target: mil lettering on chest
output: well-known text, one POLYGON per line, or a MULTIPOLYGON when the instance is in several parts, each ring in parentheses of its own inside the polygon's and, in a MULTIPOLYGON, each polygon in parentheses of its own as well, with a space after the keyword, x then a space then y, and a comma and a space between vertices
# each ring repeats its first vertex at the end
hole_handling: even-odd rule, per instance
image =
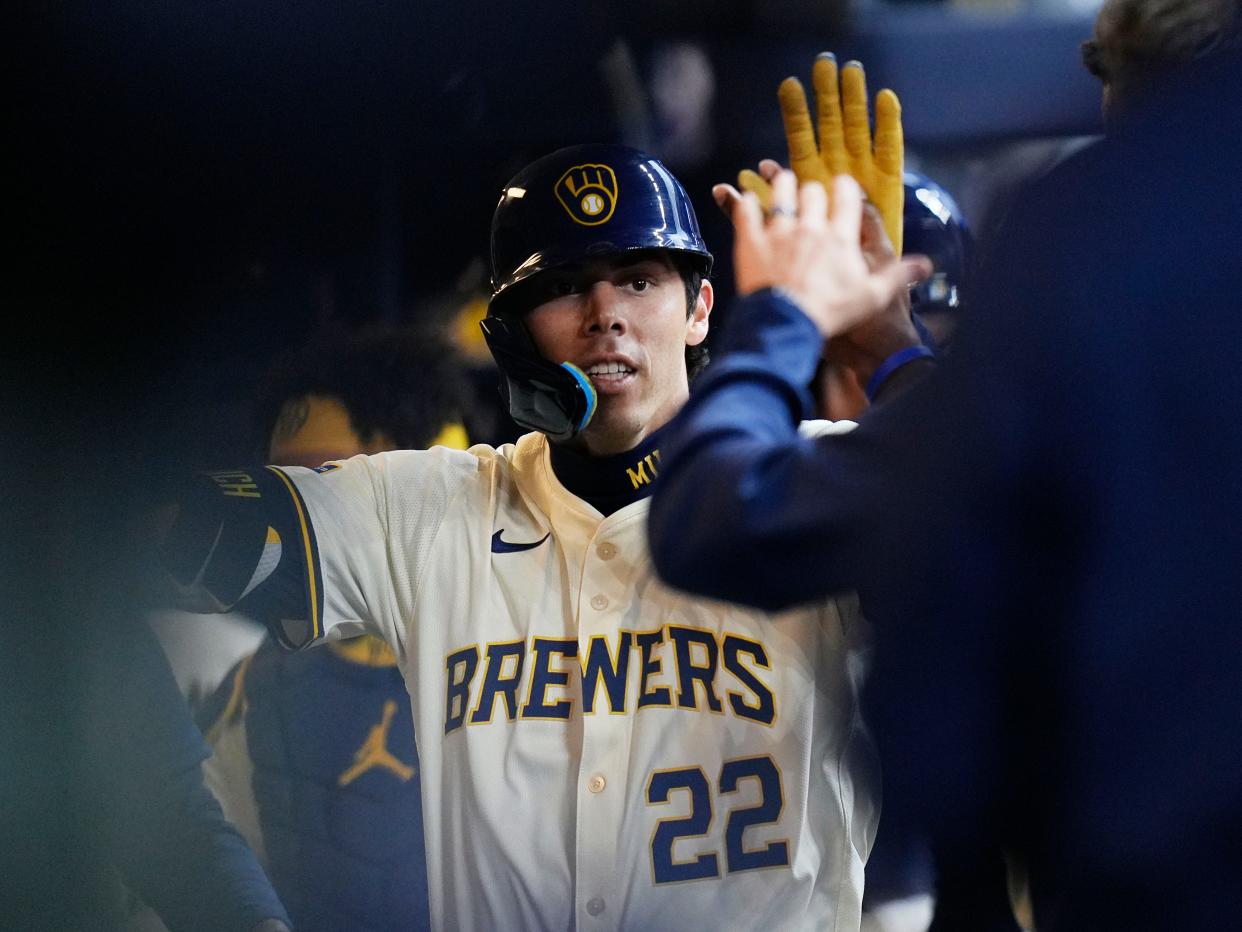
POLYGON ((659 450, 654 450, 642 458, 632 467, 627 467, 626 472, 635 490, 651 483, 658 474, 658 467, 660 456, 659 450))

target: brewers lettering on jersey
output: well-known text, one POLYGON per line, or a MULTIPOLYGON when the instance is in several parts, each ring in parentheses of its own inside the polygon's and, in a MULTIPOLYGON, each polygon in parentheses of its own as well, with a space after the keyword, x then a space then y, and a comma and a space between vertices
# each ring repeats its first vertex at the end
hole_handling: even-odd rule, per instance
POLYGON ((776 614, 681 594, 655 578, 646 543, 647 496, 658 475, 660 429, 683 403, 711 308, 710 260, 684 190, 658 160, 621 146, 585 146, 562 150, 532 164, 507 184, 493 223, 494 295, 486 328, 514 420, 532 429, 511 446, 391 452, 339 461, 331 470, 257 468, 203 482, 201 494, 189 496, 167 546, 170 571, 201 604, 219 608, 244 597, 288 647, 371 632, 391 644, 409 691, 418 743, 432 920, 438 927, 472 929, 858 928, 864 863, 877 819, 872 761, 856 709, 854 675, 859 623, 851 599, 835 599, 776 614), (597 186, 611 199, 601 223, 590 225, 564 201, 568 180, 597 186))

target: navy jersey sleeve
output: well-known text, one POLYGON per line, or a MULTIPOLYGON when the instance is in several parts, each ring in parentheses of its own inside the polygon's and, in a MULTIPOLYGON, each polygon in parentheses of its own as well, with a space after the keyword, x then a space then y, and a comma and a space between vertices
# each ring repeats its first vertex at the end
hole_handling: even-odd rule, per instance
MULTIPOLYGON (((869 505, 892 480, 889 471, 900 461, 894 433, 864 426, 847 434, 813 438, 799 436, 797 424, 814 410, 808 388, 819 360, 822 341, 814 325, 794 304, 768 291, 738 301, 719 347, 723 354, 696 382, 689 401, 670 426, 650 515, 650 541, 656 568, 669 583, 689 591, 774 610, 850 588, 855 583, 859 536, 868 531, 869 505)), ((883 420, 882 408, 867 420, 883 420)))

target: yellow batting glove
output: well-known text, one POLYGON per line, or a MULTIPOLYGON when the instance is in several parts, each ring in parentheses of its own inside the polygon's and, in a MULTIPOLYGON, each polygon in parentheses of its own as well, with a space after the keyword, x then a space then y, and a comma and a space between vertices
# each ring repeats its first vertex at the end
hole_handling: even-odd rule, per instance
MULTIPOLYGON (((865 189, 878 210, 897 256, 901 256, 903 247, 904 170, 904 144, 900 103, 895 93, 889 89, 881 89, 875 97, 875 132, 873 146, 871 186, 865 189)), ((863 71, 859 68, 860 82, 863 71)))
MULTIPOLYGON (((817 144, 804 90, 797 78, 790 77, 782 81, 777 92, 787 140, 791 167, 800 182, 820 181, 831 196, 833 171, 827 160, 821 157, 821 150, 817 144)), ((843 164, 837 173, 844 173, 846 169, 843 164)))
POLYGON ((739 189, 744 192, 752 192, 757 196, 761 208, 765 214, 771 210, 773 197, 771 185, 757 173, 752 170, 744 169, 738 174, 739 189))
POLYGON ((813 67, 818 135, 812 123, 802 83, 791 77, 781 83, 778 94, 787 140, 791 166, 800 181, 819 180, 831 192, 833 176, 847 173, 854 177, 880 213, 886 231, 897 255, 901 255, 904 194, 903 178, 904 146, 899 100, 892 90, 882 90, 876 95, 874 142, 869 117, 865 74, 861 63, 849 62, 838 72, 836 60, 830 53, 820 53, 813 67))

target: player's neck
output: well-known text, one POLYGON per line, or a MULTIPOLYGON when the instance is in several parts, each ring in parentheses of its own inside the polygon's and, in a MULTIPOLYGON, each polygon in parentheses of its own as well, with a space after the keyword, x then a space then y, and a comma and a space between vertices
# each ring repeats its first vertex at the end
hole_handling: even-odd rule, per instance
POLYGON ((603 514, 608 515, 631 503, 649 496, 659 465, 659 445, 663 431, 657 430, 646 435, 638 445, 622 452, 606 456, 593 455, 573 444, 551 444, 551 462, 554 473, 565 488, 593 506, 603 514))
POLYGON ((603 434, 592 430, 593 425, 558 445, 572 451, 577 456, 604 459, 622 455, 640 446, 655 431, 644 428, 643 430, 619 432, 613 429, 603 434))

